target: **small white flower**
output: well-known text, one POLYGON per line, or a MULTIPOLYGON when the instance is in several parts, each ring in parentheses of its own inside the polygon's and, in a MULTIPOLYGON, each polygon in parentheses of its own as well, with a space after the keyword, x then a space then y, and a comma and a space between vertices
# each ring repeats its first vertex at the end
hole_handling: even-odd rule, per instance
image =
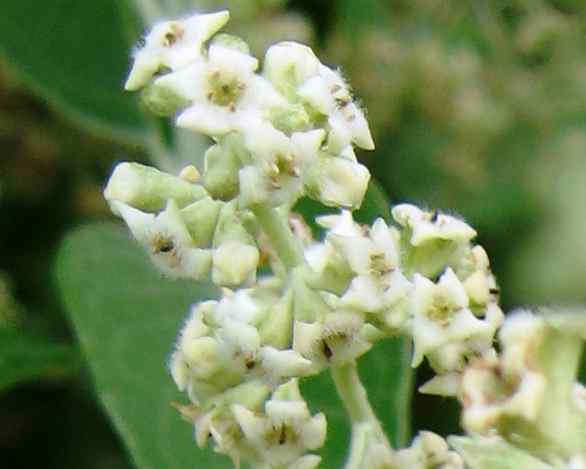
POLYGON ((328 117, 328 125, 329 131, 328 148, 331 153, 337 154, 351 143, 368 150, 374 149, 374 143, 366 120, 362 111, 354 102, 348 86, 342 77, 340 73, 320 64, 316 75, 305 81, 298 90, 298 94, 322 114, 328 117))
POLYGON ((476 236, 476 231, 463 221, 451 216, 435 212, 426 212, 413 205, 407 204, 401 204, 394 207, 392 211, 393 217, 400 225, 411 229, 412 233, 410 241, 413 246, 419 246, 429 241, 438 240, 452 241, 457 243, 469 241, 476 236))
POLYGON ((320 448, 325 441, 326 431, 326 420, 324 415, 320 413, 312 417, 305 402, 299 396, 287 396, 281 400, 278 389, 271 399, 265 403, 265 416, 256 414, 245 407, 237 404, 232 406, 232 411, 245 436, 247 443, 256 451, 258 461, 273 467, 312 467, 306 465, 310 462, 315 462, 315 458, 303 461, 299 461, 308 450, 314 450, 320 448))
POLYGON ((117 201, 111 201, 112 208, 123 218, 133 235, 149 253, 152 261, 162 272, 172 277, 183 278, 192 278, 198 280, 206 278, 210 272, 212 256, 210 251, 194 247, 191 237, 180 215, 179 210, 173 200, 169 202, 166 209, 156 216, 150 213, 146 213, 117 201))
POLYGON ((489 348, 496 328, 490 321, 477 319, 469 308, 469 300, 463 285, 452 270, 448 268, 437 284, 418 274, 414 275, 414 290, 411 304, 412 316, 412 331, 414 343, 414 353, 412 365, 417 367, 426 355, 430 358, 433 366, 443 372, 453 371, 461 366, 465 354, 473 351, 473 346, 489 348))
POLYGON ((526 369, 523 373, 509 375, 498 360, 478 360, 472 362, 465 370, 462 376, 459 392, 459 396, 463 406, 462 425, 470 432, 487 433, 498 426, 501 419, 514 418, 521 418, 529 422, 536 420, 542 406, 545 393, 546 381, 543 375, 526 369))
POLYGON ((144 47, 137 50, 134 57, 134 64, 124 88, 131 91, 139 89, 146 85, 156 73, 163 69, 174 71, 180 70, 202 57, 202 47, 205 42, 227 23, 229 16, 229 11, 221 11, 216 13, 192 16, 183 20, 162 22, 155 25, 146 38, 144 47))
POLYGON ((297 352, 293 350, 279 350, 273 347, 265 346, 260 349, 259 356, 263 370, 267 373, 273 382, 278 382, 285 378, 291 378, 304 376, 310 374, 312 370, 312 362, 304 358, 297 352))
POLYGON ((254 73, 258 65, 257 59, 241 51, 219 44, 213 44, 209 47, 207 59, 199 59, 184 69, 163 76, 154 81, 154 85, 166 89, 192 104, 177 117, 177 125, 212 136, 221 136, 233 131, 244 131, 250 123, 263 118, 263 113, 273 106, 282 105, 284 100, 266 79, 254 73))
POLYGON ((365 323, 363 318, 351 312, 339 310, 327 315, 322 322, 310 322, 295 321, 294 328, 293 349, 312 362, 317 370, 332 363, 339 364, 350 362, 367 352, 372 346, 371 337, 371 326, 365 323))
POLYGON ((295 132, 289 137, 272 127, 268 122, 258 120, 248 125, 245 135, 245 145, 253 157, 252 164, 241 169, 239 174, 241 198, 244 206, 267 202, 274 206, 291 205, 304 193, 304 186, 307 170, 316 162, 325 133, 321 129, 305 132, 295 132))

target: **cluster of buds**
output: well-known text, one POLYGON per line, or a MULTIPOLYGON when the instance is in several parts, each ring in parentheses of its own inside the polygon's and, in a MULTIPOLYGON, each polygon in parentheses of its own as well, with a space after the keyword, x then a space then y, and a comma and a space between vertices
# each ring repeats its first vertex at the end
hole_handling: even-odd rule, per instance
MULTIPOLYGON (((243 459, 258 467, 281 469, 312 469, 320 463, 320 456, 307 453, 321 448, 327 435, 324 414, 311 415, 298 389, 298 379, 332 368, 336 371, 352 365, 379 340, 401 335, 413 338, 413 367, 426 360, 437 375, 420 389, 424 392, 459 397, 464 407, 463 426, 472 433, 498 432, 504 439, 498 444, 516 445, 534 453, 520 457, 579 465, 584 456, 586 393, 573 374, 565 382, 553 365, 566 359, 563 370, 575 369, 585 329, 572 332, 567 318, 539 318, 523 313, 508 321, 500 334, 502 353, 498 355, 492 343, 505 318, 498 304, 499 293, 485 250, 472 242, 477 233, 458 217, 405 204, 392 208, 392 225, 379 218, 370 227, 355 223, 351 211, 361 205, 371 174, 357 161, 353 148, 374 149, 367 122, 340 73, 321 64, 309 47, 285 41, 268 49, 261 73, 244 40, 217 33, 229 19, 226 11, 159 23, 151 30, 137 54, 125 88, 143 91, 143 100, 157 115, 176 116, 176 125, 206 135, 214 141, 205 154, 203 173, 190 165, 175 175, 135 163, 121 163, 114 171, 104 193, 114 213, 123 218, 135 238, 147 249, 155 265, 166 275, 211 282, 222 288, 220 298, 195 304, 181 332, 169 364, 178 388, 187 393, 191 404, 178 408, 195 427, 196 441, 202 447, 211 441, 217 451, 230 456, 237 466, 243 459), (304 195, 342 212, 316 219, 325 232, 322 241, 302 240, 303 224, 291 218, 291 208, 304 195), (576 430, 575 438, 559 439, 566 419, 576 430), (267 252, 271 272, 257 280, 257 272, 267 252), (558 346, 564 351, 558 360, 553 352, 558 346)), ((436 467, 461 469, 465 462, 438 436, 424 431, 407 450, 392 451, 375 419, 353 422, 353 451, 348 468, 436 467)), ((474 442, 456 439, 454 444, 464 455, 474 442)))

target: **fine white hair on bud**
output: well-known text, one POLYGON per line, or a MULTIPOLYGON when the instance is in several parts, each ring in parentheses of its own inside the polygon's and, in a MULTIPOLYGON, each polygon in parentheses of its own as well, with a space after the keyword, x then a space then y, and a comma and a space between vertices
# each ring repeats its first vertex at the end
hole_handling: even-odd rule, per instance
POLYGON ((437 212, 426 212, 413 205, 407 204, 401 204, 394 207, 392 211, 394 219, 402 226, 407 227, 413 232, 410 241, 414 246, 419 246, 426 242, 438 239, 441 240, 458 242, 463 241, 469 241, 476 236, 476 231, 463 221, 455 217, 437 212))
POLYGON ((158 73, 162 71, 178 71, 201 57, 203 44, 227 23, 229 19, 229 11, 221 11, 216 13, 202 15, 198 14, 182 20, 167 21, 159 23, 153 27, 144 40, 144 45, 136 50, 134 57, 134 63, 125 85, 126 90, 134 91, 143 87, 158 73))

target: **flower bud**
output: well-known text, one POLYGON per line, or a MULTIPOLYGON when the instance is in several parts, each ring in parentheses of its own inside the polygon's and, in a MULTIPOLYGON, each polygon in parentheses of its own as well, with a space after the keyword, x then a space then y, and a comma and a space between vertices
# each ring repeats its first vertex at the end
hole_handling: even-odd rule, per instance
POLYGON ((228 241, 221 244, 213 251, 212 281, 217 285, 230 286, 236 286, 254 281, 259 260, 259 252, 258 247, 236 241, 228 241))
POLYGON ((180 215, 188 231, 195 246, 200 247, 208 247, 212 244, 213 236, 215 231, 218 218, 221 208, 223 204, 209 197, 205 197, 189 205, 180 210, 180 215))
POLYGON ((109 202, 118 201, 140 210, 151 212, 162 210, 165 206, 168 200, 174 200, 179 207, 183 207, 206 196, 206 191, 201 186, 189 183, 178 177, 160 171, 154 168, 135 163, 124 162, 117 165, 107 184, 104 195, 109 202))
POLYGON ((321 155, 315 158, 308 167, 304 177, 305 190, 310 197, 321 202, 327 206, 342 207, 352 210, 360 207, 368 186, 370 174, 367 168, 360 164, 345 159, 321 155))
POLYGON ((239 191, 239 176, 238 172, 241 166, 238 156, 232 149, 231 145, 216 144, 210 147, 205 154, 205 167, 203 179, 203 185, 214 198, 228 201, 236 197, 239 191))

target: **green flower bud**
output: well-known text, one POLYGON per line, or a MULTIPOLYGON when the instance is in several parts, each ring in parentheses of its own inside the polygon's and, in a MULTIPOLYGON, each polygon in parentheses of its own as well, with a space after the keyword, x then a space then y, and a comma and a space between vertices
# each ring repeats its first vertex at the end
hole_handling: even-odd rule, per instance
POLYGON ((211 147, 206 151, 205 158, 205 169, 203 179, 203 185, 215 199, 230 200, 236 197, 239 191, 239 177, 238 172, 241 166, 238 155, 232 150, 232 146, 228 145, 216 144, 211 147))
POLYGON ((156 81, 144 89, 141 95, 142 104, 147 108, 147 110, 158 116, 163 117, 172 116, 189 105, 189 101, 182 96, 173 92, 169 87, 159 86, 156 81))
POLYGON ((247 43, 242 39, 240 37, 225 33, 220 33, 215 36, 211 42, 211 44, 216 45, 220 45, 240 52, 244 54, 250 55, 250 49, 247 43))
POLYGON ((206 197, 181 209, 180 215, 184 222, 186 227, 190 234, 195 246, 200 247, 207 247, 211 245, 222 203, 214 200, 209 197, 206 197))
POLYGON ((370 174, 365 166, 343 158, 321 155, 315 158, 308 167, 304 177, 304 184, 308 195, 328 206, 341 207, 353 210, 360 207, 368 186, 370 174))
POLYGON ((109 202, 118 201, 137 209, 149 212, 154 212, 164 209, 168 200, 173 199, 180 208, 185 206, 206 196, 207 194, 204 188, 198 185, 192 184, 178 177, 160 171, 154 168, 136 163, 123 162, 117 165, 107 184, 104 195, 109 202))
POLYGON ((293 301, 293 295, 291 290, 288 290, 278 302, 272 307, 270 314, 270 319, 263 322, 259 328, 259 333, 263 344, 272 346, 280 349, 284 349, 289 347, 292 341, 292 331, 293 313, 292 309, 293 301))
POLYGON ((259 260, 259 250, 255 246, 236 241, 227 241, 214 250, 213 256, 212 275, 212 280, 215 284, 225 286, 237 286, 247 282, 254 281, 259 260))

